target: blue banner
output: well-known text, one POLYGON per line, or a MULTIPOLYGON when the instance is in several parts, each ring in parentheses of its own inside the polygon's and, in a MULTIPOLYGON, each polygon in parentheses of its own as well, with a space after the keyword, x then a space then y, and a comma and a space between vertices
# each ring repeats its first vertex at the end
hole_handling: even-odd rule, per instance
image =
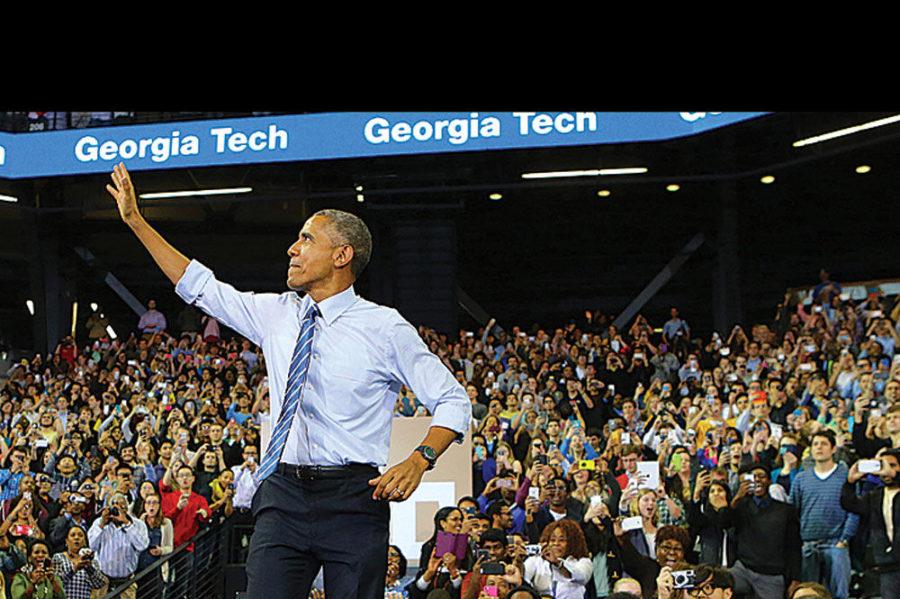
POLYGON ((761 116, 768 113, 676 113, 526 112, 406 113, 328 113, 198 121, 12 134, 0 132, 0 177, 9 179, 108 172, 117 162, 124 162, 131 171, 290 161, 304 161, 396 155, 535 148, 665 140, 688 136, 761 116))

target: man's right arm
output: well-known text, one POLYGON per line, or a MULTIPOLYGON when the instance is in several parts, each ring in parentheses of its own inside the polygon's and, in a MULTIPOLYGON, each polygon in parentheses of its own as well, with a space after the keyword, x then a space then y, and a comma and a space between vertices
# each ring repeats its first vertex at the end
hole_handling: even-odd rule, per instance
POLYGON ((146 221, 138 211, 135 191, 128 174, 123 165, 118 165, 112 175, 115 186, 107 185, 107 190, 116 200, 122 220, 129 226, 154 259, 163 272, 176 287, 176 292, 183 300, 200 308, 206 313, 235 330, 256 344, 261 345, 264 336, 265 323, 269 321, 278 322, 277 313, 272 315, 272 307, 277 309, 279 294, 257 294, 237 291, 231 286, 216 280, 211 270, 196 261, 190 260, 173 247, 156 231, 146 221))

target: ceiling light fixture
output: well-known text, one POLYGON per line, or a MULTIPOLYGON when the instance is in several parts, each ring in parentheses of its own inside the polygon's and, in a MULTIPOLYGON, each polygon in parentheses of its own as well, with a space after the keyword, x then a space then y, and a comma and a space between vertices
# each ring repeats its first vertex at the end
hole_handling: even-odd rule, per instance
POLYGON ((18 198, 11 196, 0 194, 0 201, 15 203, 18 202, 18 198))
POLYGON ((670 192, 676 192, 680 190, 680 185, 676 184, 671 184, 667 185, 666 190, 670 192))
POLYGON ((856 166, 855 172, 858 174, 865 174, 871 171, 871 167, 868 165, 861 165, 857 167, 856 166))
POLYGON ((596 194, 600 197, 608 197, 612 194, 609 190, 603 189, 605 190, 599 190, 596 194))
POLYGON ((356 195, 356 200, 361 203, 364 202, 365 199, 363 194, 360 193, 356 195))
POLYGON ((774 182, 775 181, 775 177, 770 175, 766 175, 766 176, 761 177, 760 182, 764 184, 770 184, 774 182))
POLYGON ((489 195, 489 199, 492 200, 499 200, 503 197, 501 193, 493 193, 489 195))
POLYGON ((863 131, 895 123, 900 122, 900 114, 889 117, 834 131, 801 140, 796 141, 791 145, 794 147, 801 147, 857 133, 863 131))
POLYGON ((140 194, 141 199, 150 199, 173 198, 199 196, 205 196, 249 193, 254 190, 250 187, 239 187, 237 188, 230 188, 210 189, 187 191, 156 192, 140 194))
POLYGON ((30 300, 26 300, 26 307, 31 315, 34 316, 34 305, 33 301, 29 299, 30 300))
POLYGON ((643 174, 649 171, 644 167, 626 167, 624 168, 617 168, 586 170, 556 171, 523 173, 520 178, 527 179, 539 179, 562 178, 596 176, 624 175, 633 174, 643 174))

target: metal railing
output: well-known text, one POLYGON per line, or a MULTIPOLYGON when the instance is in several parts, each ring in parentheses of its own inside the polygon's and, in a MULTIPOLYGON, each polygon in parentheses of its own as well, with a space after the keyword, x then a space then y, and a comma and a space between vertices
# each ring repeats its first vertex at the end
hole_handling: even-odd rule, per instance
POLYGON ((225 566, 230 557, 231 536, 236 527, 232 526, 229 518, 201 531, 189 541, 176 548, 173 552, 159 559, 127 580, 109 588, 103 599, 117 599, 135 586, 137 599, 219 599, 224 596, 225 566))

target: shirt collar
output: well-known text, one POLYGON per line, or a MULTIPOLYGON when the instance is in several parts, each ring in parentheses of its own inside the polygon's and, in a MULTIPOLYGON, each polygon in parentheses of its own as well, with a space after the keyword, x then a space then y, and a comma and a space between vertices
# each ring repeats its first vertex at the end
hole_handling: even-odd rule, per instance
MULTIPOLYGON (((316 304, 318 307, 324 321, 329 326, 358 299, 353 286, 353 284, 345 290, 321 301, 316 304)), ((307 294, 302 301, 302 311, 301 316, 306 313, 310 306, 314 303, 311 297, 307 294)))

